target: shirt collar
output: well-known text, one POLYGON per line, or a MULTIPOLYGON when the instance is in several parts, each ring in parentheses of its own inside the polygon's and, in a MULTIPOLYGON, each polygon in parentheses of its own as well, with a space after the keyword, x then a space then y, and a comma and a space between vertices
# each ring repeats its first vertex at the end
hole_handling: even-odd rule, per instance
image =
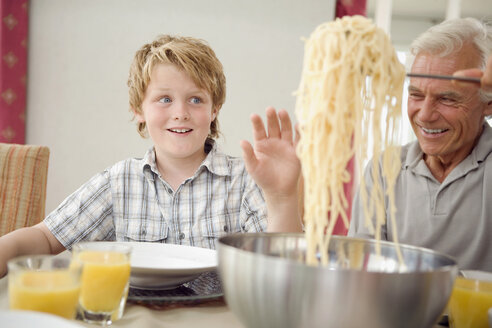
POLYGON ((231 174, 231 168, 229 164, 228 157, 222 152, 220 150, 217 144, 214 140, 209 139, 212 144, 212 148, 205 159, 199 167, 198 172, 202 168, 208 169, 211 173, 222 176, 226 176, 231 174))
POLYGON ((474 150, 472 151, 472 155, 474 155, 474 159, 478 162, 480 162, 484 161, 487 156, 492 152, 492 128, 488 123, 484 123, 483 128, 483 130, 478 143, 474 150))
MULTIPOLYGON (((217 175, 226 176, 231 174, 231 168, 229 164, 227 155, 221 152, 215 140, 211 139, 207 139, 205 149, 210 149, 206 157, 197 170, 197 173, 201 171, 202 169, 206 169, 210 172, 217 175)), ((156 161, 155 148, 151 147, 145 154, 142 160, 141 168, 144 172, 151 172, 159 176, 161 176, 157 168, 156 161)))
POLYGON ((410 167, 416 167, 418 163, 423 157, 423 153, 419 145, 418 141, 413 141, 409 146, 409 147, 406 158, 405 159, 403 167, 407 168, 410 167))
POLYGON ((141 162, 141 167, 144 173, 147 177, 148 178, 152 180, 154 179, 154 174, 158 176, 160 176, 160 174, 157 169, 155 157, 155 151, 154 147, 151 147, 151 148, 147 150, 141 162))

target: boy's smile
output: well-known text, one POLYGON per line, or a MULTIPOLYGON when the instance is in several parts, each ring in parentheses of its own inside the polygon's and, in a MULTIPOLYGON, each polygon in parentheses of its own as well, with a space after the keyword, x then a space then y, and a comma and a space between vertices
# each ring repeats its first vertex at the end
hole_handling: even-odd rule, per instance
POLYGON ((173 129, 168 129, 169 131, 181 134, 184 134, 192 131, 192 129, 185 129, 187 128, 182 129, 176 128, 171 128, 173 129))
POLYGON ((204 149, 205 140, 209 134, 211 122, 215 119, 216 115, 210 94, 196 85, 186 72, 171 64, 158 64, 153 69, 150 82, 147 88, 142 105, 143 114, 137 114, 138 120, 146 123, 149 134, 155 145, 158 167, 162 167, 166 163, 173 163, 196 169, 206 156, 204 149))

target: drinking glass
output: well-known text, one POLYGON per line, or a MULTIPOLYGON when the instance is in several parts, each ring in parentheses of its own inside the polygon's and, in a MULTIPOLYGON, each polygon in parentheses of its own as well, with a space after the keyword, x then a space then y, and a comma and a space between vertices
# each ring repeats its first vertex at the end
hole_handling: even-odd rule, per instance
POLYGON ((80 265, 72 263, 70 258, 59 257, 50 255, 34 255, 14 258, 8 262, 8 283, 9 305, 10 309, 28 310, 51 313, 69 319, 75 319, 79 296, 81 281, 81 269, 80 265))
POLYGON ((450 327, 455 328, 489 328, 488 316, 487 313, 492 306, 492 281, 481 280, 472 278, 467 278, 459 277, 456 278, 452 294, 449 303, 449 319, 450 327))
POLYGON ((83 242, 74 245, 72 254, 74 261, 80 262, 83 267, 81 281, 81 290, 79 300, 79 312, 82 318, 85 322, 103 325, 109 325, 114 321, 119 319, 123 314, 129 288, 130 268, 131 246, 122 243, 110 242, 83 242))

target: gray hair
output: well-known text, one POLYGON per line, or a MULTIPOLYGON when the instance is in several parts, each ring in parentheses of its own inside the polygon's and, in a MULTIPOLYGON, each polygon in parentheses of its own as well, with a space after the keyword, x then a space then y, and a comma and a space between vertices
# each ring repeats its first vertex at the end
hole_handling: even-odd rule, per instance
MULTIPOLYGON (((410 48, 411 53, 415 56, 421 52, 425 52, 443 57, 461 49, 463 44, 471 41, 478 50, 481 60, 480 69, 485 69, 486 63, 488 58, 492 52, 492 27, 490 23, 469 17, 449 20, 443 22, 430 28, 413 41, 410 48)), ((492 93, 487 93, 480 89, 480 97, 482 102, 487 102, 492 101, 492 93)))

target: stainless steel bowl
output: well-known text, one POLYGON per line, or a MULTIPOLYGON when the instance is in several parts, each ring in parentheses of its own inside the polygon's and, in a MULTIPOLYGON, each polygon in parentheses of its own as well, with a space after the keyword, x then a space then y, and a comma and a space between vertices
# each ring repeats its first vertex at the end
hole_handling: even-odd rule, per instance
POLYGON ((296 327, 379 328, 430 327, 437 322, 445 307, 452 290, 453 283, 457 273, 457 262, 452 258, 427 249, 401 245, 405 267, 399 263, 393 243, 381 242, 381 255, 377 256, 375 241, 336 236, 332 237, 329 251, 330 260, 327 266, 309 266, 305 264, 306 241, 303 234, 235 234, 220 238, 218 246, 219 270, 227 304, 245 326, 252 328, 296 327))

